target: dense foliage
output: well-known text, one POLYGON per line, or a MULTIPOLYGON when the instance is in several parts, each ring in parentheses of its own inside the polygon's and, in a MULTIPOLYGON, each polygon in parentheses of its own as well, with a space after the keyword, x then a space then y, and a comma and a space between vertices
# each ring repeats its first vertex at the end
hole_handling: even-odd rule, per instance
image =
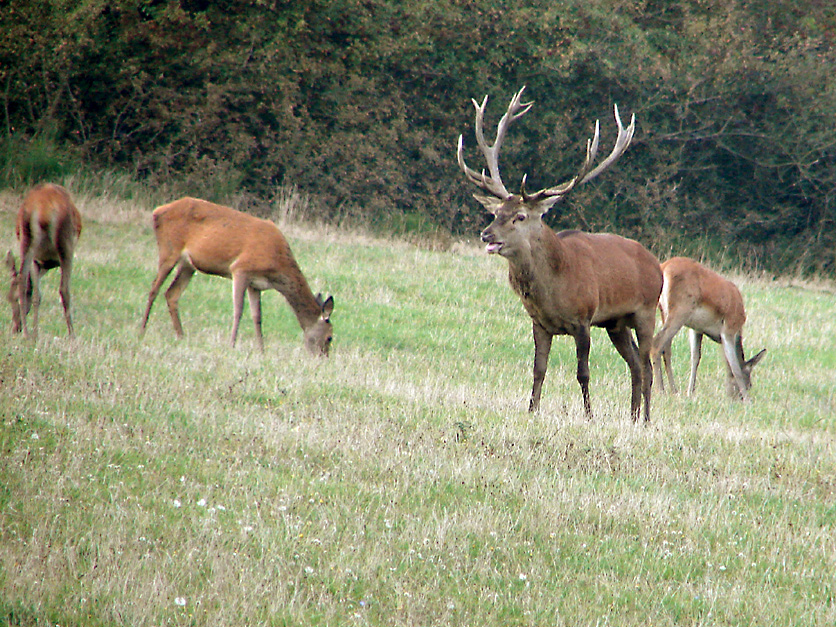
POLYGON ((556 226, 612 230, 640 238, 662 257, 674 251, 767 270, 836 272, 836 129, 836 9, 829 0, 469 0, 80 0, 9 0, 0 14, 0 86, 7 184, 23 184, 43 175, 43 155, 54 151, 100 167, 124 169, 155 184, 217 200, 241 190, 266 200, 282 186, 295 185, 316 199, 322 219, 356 216, 391 225, 393 218, 476 234, 485 217, 455 163, 455 138, 463 133, 470 163, 482 167, 474 147, 472 99, 489 93, 488 124, 494 125, 513 91, 525 84, 536 106, 511 132, 503 152, 504 179, 510 187, 527 171, 531 187, 555 184, 572 176, 595 118, 601 118, 604 150, 613 139, 612 104, 637 115, 639 130, 628 155, 601 180, 581 190, 551 218, 556 226))

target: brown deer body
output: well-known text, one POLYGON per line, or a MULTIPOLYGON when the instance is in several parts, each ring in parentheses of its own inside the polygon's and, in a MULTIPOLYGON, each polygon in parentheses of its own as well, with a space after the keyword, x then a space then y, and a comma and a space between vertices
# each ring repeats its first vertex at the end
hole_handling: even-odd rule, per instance
POLYGON ((331 314, 335 300, 313 295, 293 256, 287 241, 274 223, 220 205, 188 197, 157 208, 153 213, 153 225, 159 252, 158 272, 150 291, 141 327, 144 334, 153 303, 164 281, 176 266, 177 272, 165 294, 175 333, 182 338, 183 331, 178 312, 178 301, 195 271, 233 279, 233 317, 231 344, 235 345, 246 291, 248 296, 259 350, 264 350, 261 323, 261 291, 274 288, 283 295, 293 310, 304 333, 305 346, 312 354, 327 356, 332 338, 331 314))
POLYGON ((598 144, 598 124, 593 139, 588 145, 586 159, 577 175, 566 184, 529 194, 525 190, 525 177, 520 194, 510 194, 499 177, 498 153, 508 125, 528 111, 532 103, 521 104, 522 89, 512 99, 507 111, 499 123, 495 143, 489 147, 483 135, 483 119, 487 96, 480 105, 475 101, 477 142, 488 164, 491 176, 471 170, 464 162, 461 136, 459 140, 458 161, 468 180, 489 192, 490 196, 474 195, 494 217, 494 221, 480 234, 488 253, 501 255, 509 261, 509 281, 532 319, 535 352, 530 412, 538 409, 553 336, 570 334, 576 343, 577 373, 586 416, 592 415, 589 393, 589 375, 590 327, 604 327, 616 349, 628 365, 631 375, 631 415, 634 421, 639 419, 643 398, 645 422, 649 420, 652 377, 650 354, 655 323, 655 312, 662 283, 658 260, 637 242, 612 234, 590 234, 577 231, 554 232, 542 220, 543 215, 559 200, 577 186, 595 177, 615 161, 630 143, 634 129, 634 121, 624 130, 616 110, 619 135, 612 153, 593 170, 598 144))
POLYGON ((69 336, 74 336, 71 312, 70 286, 74 249, 82 229, 81 217, 68 192, 63 187, 53 184, 42 184, 34 187, 25 196, 17 216, 16 233, 20 246, 21 264, 19 274, 15 271, 15 260, 12 254, 7 255, 7 264, 12 275, 12 284, 17 287, 17 298, 10 292, 8 296, 13 312, 14 331, 22 330, 27 338, 30 334, 26 319, 31 307, 32 315, 31 335, 37 338, 39 310, 41 298, 40 277, 54 267, 61 267, 61 277, 59 291, 69 336))
POLYGON ((691 353, 691 366, 688 390, 689 395, 694 393, 697 369, 701 358, 702 336, 706 335, 722 346, 727 372, 727 390, 732 397, 748 401, 752 369, 765 355, 765 349, 749 360, 745 359, 742 340, 742 331, 746 318, 743 300, 739 290, 733 283, 689 258, 676 257, 664 262, 661 266, 664 278, 664 285, 659 302, 663 325, 654 340, 652 359, 660 386, 664 391, 664 383, 660 362, 663 357, 668 380, 672 391, 677 392, 671 365, 671 346, 673 338, 683 326, 688 327, 691 353))

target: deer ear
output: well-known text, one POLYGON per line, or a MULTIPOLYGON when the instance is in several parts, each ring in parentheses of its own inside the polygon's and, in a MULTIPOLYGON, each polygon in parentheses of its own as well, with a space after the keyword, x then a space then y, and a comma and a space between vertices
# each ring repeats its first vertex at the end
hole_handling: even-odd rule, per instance
POLYGON ((322 316, 325 321, 329 320, 334 308, 334 301, 333 296, 329 296, 321 305, 322 311, 322 316))
POLYGON ((745 363, 751 369, 760 362, 766 353, 766 349, 762 349, 759 353, 745 363))
POLYGON ((478 194, 473 194, 473 197, 484 206, 486 210, 495 215, 499 209, 502 205, 504 201, 496 197, 492 196, 485 196, 478 194))
POLYGON ((550 196, 552 197, 547 197, 532 204, 531 208, 531 212, 537 214, 541 217, 547 213, 558 201, 562 199, 562 196, 550 196))

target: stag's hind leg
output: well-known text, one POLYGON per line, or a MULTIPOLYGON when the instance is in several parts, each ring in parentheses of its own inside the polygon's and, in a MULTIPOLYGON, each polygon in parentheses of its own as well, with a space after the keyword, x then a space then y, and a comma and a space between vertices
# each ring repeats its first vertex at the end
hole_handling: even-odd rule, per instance
MULTIPOLYGON (((641 400, 643 392, 643 368, 638 349, 632 335, 631 330, 621 322, 616 326, 607 328, 608 335, 618 352, 628 365, 631 377, 631 416, 634 422, 638 421, 641 408, 641 400)), ((644 419, 648 420, 649 416, 646 411, 644 419)))
MULTIPOLYGON (((650 412, 652 388, 654 375, 651 360, 651 354, 653 350, 654 342, 655 312, 648 317, 644 319, 639 316, 636 317, 636 323, 635 332, 638 345, 637 350, 642 372, 642 394, 644 402, 644 422, 650 422, 650 412)), ((669 361, 666 364, 669 370, 670 365, 669 361)))

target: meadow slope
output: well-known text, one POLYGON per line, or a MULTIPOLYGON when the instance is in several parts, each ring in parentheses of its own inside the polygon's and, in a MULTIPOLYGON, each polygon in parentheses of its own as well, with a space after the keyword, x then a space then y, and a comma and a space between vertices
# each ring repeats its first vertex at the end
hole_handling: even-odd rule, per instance
MULTIPOLYGON (((695 398, 655 395, 651 425, 633 425, 628 417, 628 372, 601 330, 593 334, 591 391, 595 420, 583 419, 571 340, 556 339, 539 414, 526 413, 533 348, 528 317, 506 283, 506 263, 465 242, 441 252, 403 242, 290 224, 283 227, 313 290, 335 294, 335 341, 329 361, 308 358, 295 317, 277 292, 263 296, 265 353, 255 352, 252 323, 245 311, 237 348, 230 350, 231 282, 197 274, 180 302, 186 339, 176 341, 162 296, 155 305, 146 337, 138 338, 138 325, 157 262, 148 209, 89 198, 78 201, 85 218, 72 281, 76 340, 67 339, 57 295, 58 272, 46 277, 38 342, 11 336, 9 308, 0 308, 0 623, 11 625, 616 625, 620 626, 743 625, 831 626, 836 623, 836 302, 832 286, 736 276, 750 312, 744 340, 750 354, 765 346, 769 353, 755 372, 750 405, 726 399, 718 347, 706 343, 695 398)), ((12 248, 15 196, 0 196, 0 243, 12 248)), ((687 341, 683 333, 673 344, 679 382, 687 375, 687 341)))

